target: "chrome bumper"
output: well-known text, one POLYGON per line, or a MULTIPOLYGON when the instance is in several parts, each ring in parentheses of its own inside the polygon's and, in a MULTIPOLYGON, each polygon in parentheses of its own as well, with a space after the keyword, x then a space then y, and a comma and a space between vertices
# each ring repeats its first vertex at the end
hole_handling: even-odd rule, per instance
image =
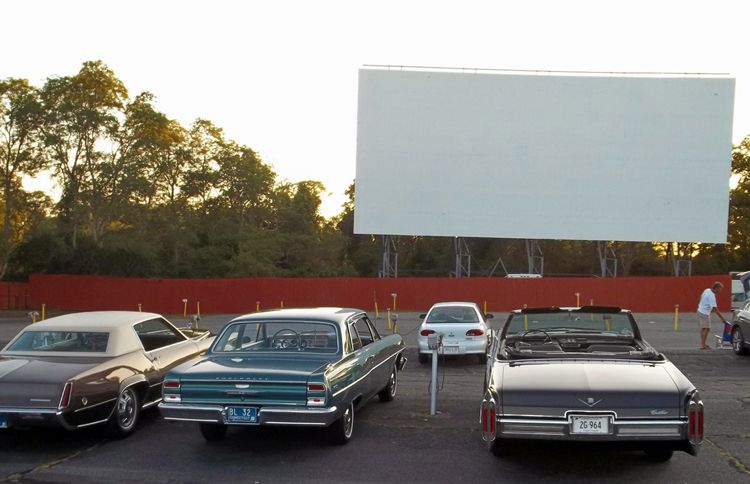
POLYGON ((47 427, 56 426, 61 427, 67 430, 73 430, 75 427, 68 424, 62 415, 62 411, 57 409, 49 408, 22 408, 0 407, 0 414, 6 418, 9 426, 23 426, 34 427, 38 426, 47 427))
POLYGON ((671 441, 687 440, 687 419, 653 420, 624 420, 615 418, 611 420, 609 434, 571 434, 572 425, 569 419, 549 419, 505 417, 500 416, 497 420, 497 436, 501 438, 560 440, 605 441, 654 441, 658 440, 671 441))
POLYGON ((250 424, 228 423, 226 417, 226 407, 222 405, 194 405, 167 403, 161 402, 159 406, 161 414, 166 420, 199 422, 200 423, 219 423, 227 425, 279 425, 325 427, 337 420, 341 415, 342 411, 337 406, 322 408, 296 408, 267 406, 258 408, 258 422, 250 424))

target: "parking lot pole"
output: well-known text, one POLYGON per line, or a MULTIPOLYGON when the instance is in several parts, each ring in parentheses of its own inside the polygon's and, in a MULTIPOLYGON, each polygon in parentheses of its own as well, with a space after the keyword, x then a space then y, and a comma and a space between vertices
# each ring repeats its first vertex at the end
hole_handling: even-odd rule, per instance
POLYGON ((674 316, 674 331, 678 331, 679 325, 679 304, 675 305, 674 316))
POLYGON ((430 415, 432 416, 436 415, 437 411, 436 409, 437 403, 437 376, 438 354, 438 349, 436 348, 432 350, 432 361, 431 384, 430 415))

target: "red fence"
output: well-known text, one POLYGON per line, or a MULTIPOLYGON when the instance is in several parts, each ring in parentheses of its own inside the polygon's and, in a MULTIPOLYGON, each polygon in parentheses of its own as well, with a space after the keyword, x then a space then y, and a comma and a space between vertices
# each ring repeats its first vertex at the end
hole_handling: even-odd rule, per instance
POLYGON ((357 307, 372 311, 376 302, 381 311, 395 306, 396 310, 424 311, 436 301, 465 300, 486 304, 489 311, 506 311, 523 306, 570 306, 591 304, 622 306, 638 312, 672 312, 677 304, 682 312, 695 312, 701 291, 717 280, 725 286, 718 299, 721 311, 729 311, 731 303, 731 281, 728 275, 680 277, 556 278, 520 279, 498 278, 405 278, 389 279, 367 278, 248 278, 226 279, 149 279, 62 275, 32 275, 29 282, 30 306, 38 308, 44 303, 48 309, 97 310, 114 309, 137 310, 139 303, 145 311, 173 314, 182 314, 186 298, 188 313, 195 313, 199 301, 201 313, 242 313, 255 311, 257 303, 262 309, 285 307, 334 306, 357 307))
POLYGON ((22 283, 0 282, 0 309, 27 309, 30 303, 29 284, 27 283, 22 283))

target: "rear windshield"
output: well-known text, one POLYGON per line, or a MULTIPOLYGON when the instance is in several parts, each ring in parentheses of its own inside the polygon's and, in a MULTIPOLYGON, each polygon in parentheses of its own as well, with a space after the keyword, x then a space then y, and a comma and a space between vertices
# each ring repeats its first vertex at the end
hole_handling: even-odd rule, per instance
POLYGON ((527 314, 513 313, 506 324, 506 336, 517 334, 522 334, 528 331, 538 330, 561 333, 616 333, 622 335, 633 336, 635 332, 629 313, 617 313, 585 312, 577 311, 565 311, 546 313, 531 313, 527 314))
POLYGON ((53 331, 26 331, 7 348, 8 351, 39 352, 71 352, 94 353, 106 353, 110 333, 104 332, 53 331))
POLYGON ((442 307, 433 308, 428 315, 426 322, 429 323, 478 323, 479 319, 476 310, 470 307, 446 306, 440 306, 442 307))
POLYGON ((336 353, 339 349, 336 326, 330 323, 320 322, 283 322, 277 321, 267 322, 260 321, 256 322, 240 322, 229 325, 217 339, 211 351, 220 353, 233 352, 246 352, 261 351, 265 352, 316 353, 336 353))

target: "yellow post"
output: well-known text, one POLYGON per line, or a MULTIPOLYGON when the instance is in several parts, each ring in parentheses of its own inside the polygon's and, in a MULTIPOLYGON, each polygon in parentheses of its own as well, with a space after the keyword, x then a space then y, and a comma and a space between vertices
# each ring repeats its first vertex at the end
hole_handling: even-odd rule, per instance
POLYGON ((679 325, 679 305, 677 304, 675 305, 674 314, 674 331, 678 331, 679 325))
POLYGON ((197 307, 196 312, 197 310, 197 316, 200 317, 200 303, 201 302, 197 301, 197 307))
POLYGON ((391 309, 389 308, 391 307, 387 308, 387 326, 388 330, 392 330, 391 310, 391 309))
POLYGON ((187 315, 187 306, 188 300, 187 298, 183 298, 182 300, 183 304, 183 317, 186 317, 187 315))
MULTIPOLYGON (((594 305, 594 301, 592 298, 590 301, 590 306, 593 306, 594 305)), ((590 316, 591 320, 595 319, 594 318, 593 313, 591 313, 590 316)))
POLYGON ((142 306, 139 302, 138 307, 138 311, 141 312, 142 312, 142 306))
POLYGON ((260 311, 260 301, 256 301, 256 312, 260 311))
POLYGON ((379 314, 378 305, 377 301, 374 301, 375 317, 377 319, 379 319, 379 314))
POLYGON ((284 303, 282 299, 280 302, 280 308, 283 309, 284 307, 284 303))
MULTIPOLYGON (((524 313, 524 327, 525 331, 528 331, 528 318, 527 314, 524 313)), ((525 305, 524 303, 523 308, 526 309, 527 307, 526 303, 525 305)))
POLYGON ((45 314, 46 304, 42 304, 42 308, 41 319, 42 321, 45 320, 45 314))
POLYGON ((37 312, 35 311, 33 311, 29 314, 31 314, 32 322, 32 324, 36 323, 36 318, 37 312))
POLYGON ((397 309, 396 304, 397 293, 391 293, 391 294, 393 301, 393 309, 394 313, 397 309))
POLYGON ((574 293, 576 297, 576 307, 580 307, 580 294, 581 293, 577 292, 575 293, 574 293))
POLYGON ((487 313, 487 302, 485 299, 483 306, 483 311, 486 316, 487 313))

